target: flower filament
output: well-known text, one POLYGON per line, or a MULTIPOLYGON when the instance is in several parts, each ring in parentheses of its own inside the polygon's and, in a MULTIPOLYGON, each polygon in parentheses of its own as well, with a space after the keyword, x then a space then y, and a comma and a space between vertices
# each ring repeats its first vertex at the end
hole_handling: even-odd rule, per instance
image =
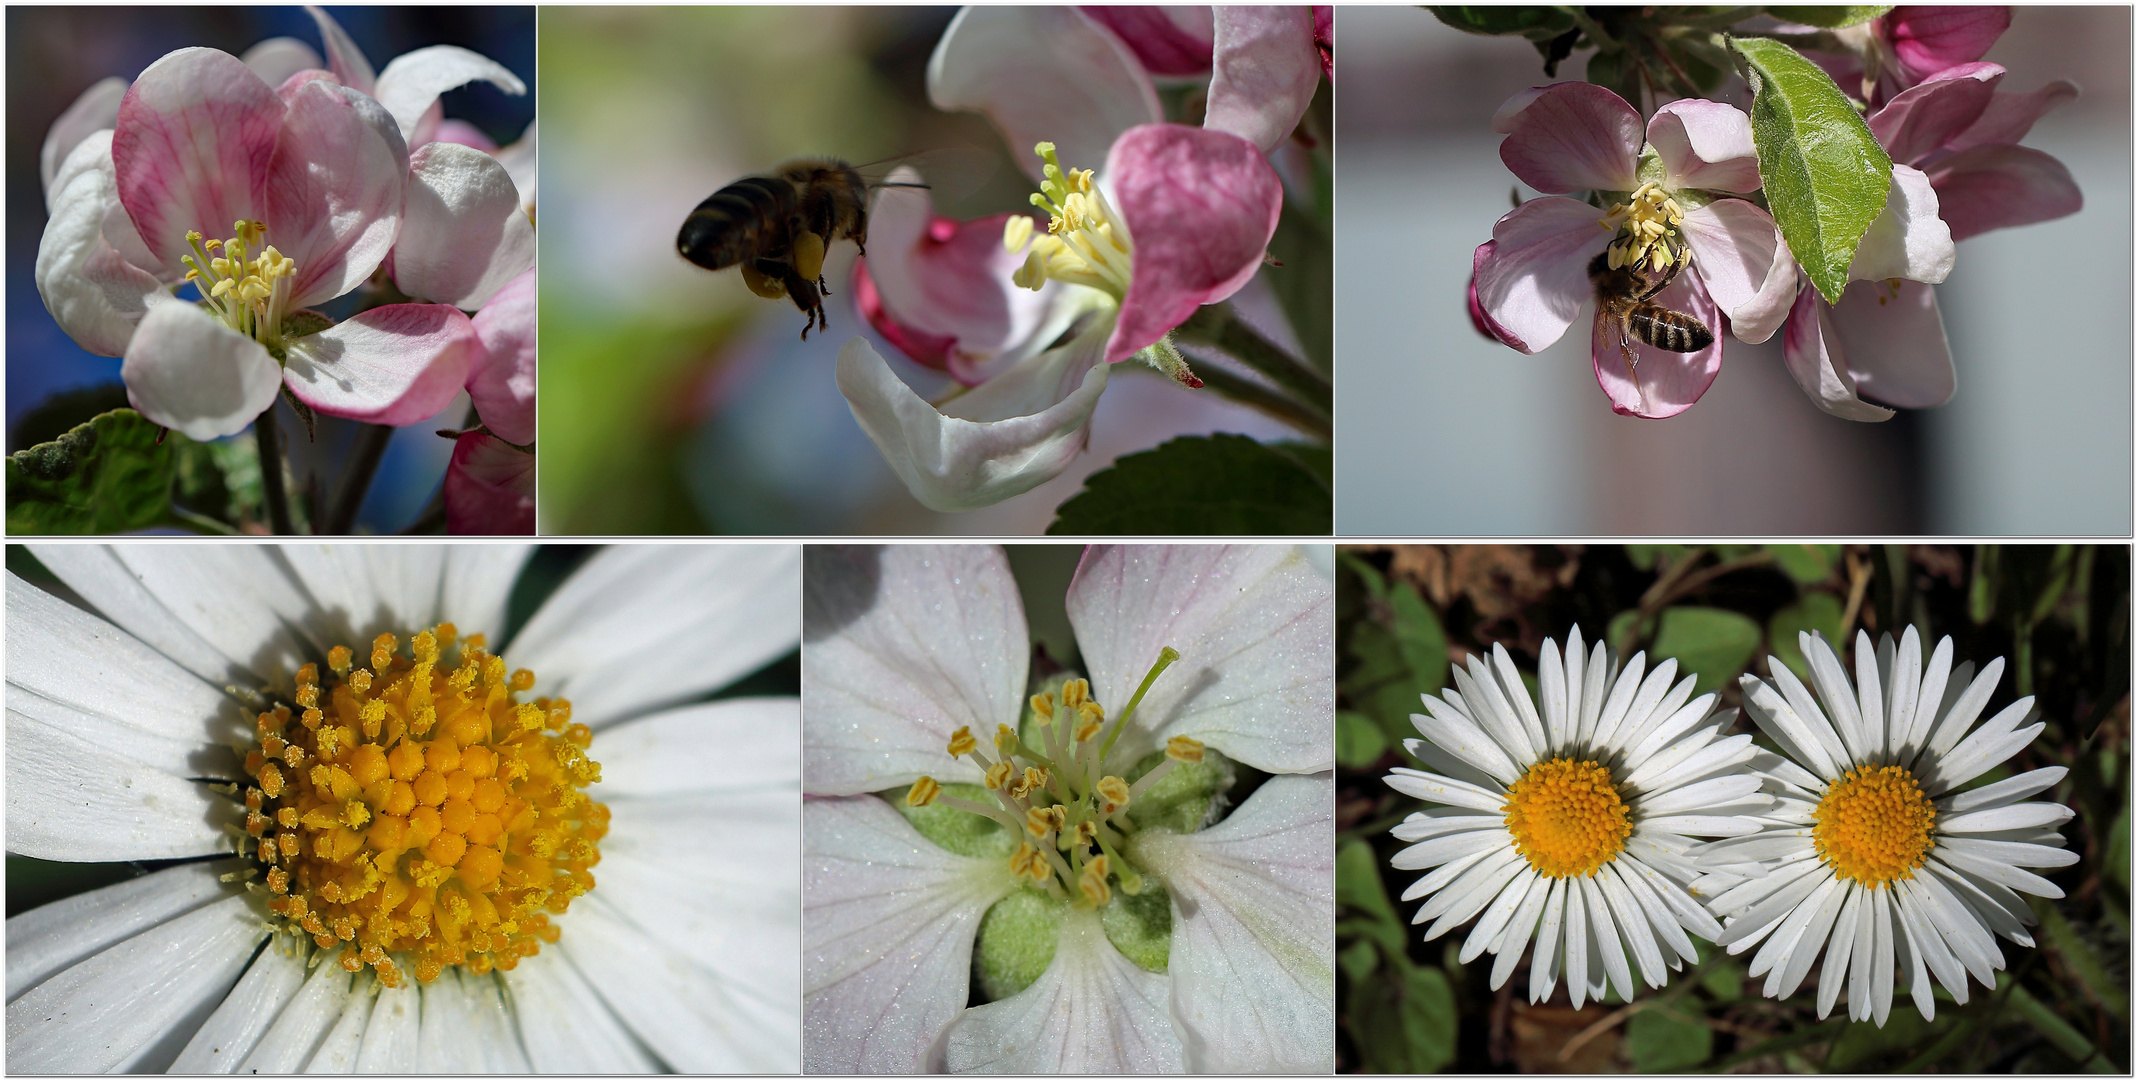
POLYGON ((288 301, 296 264, 271 245, 262 246, 266 229, 264 222, 239 220, 232 226, 237 235, 226 240, 204 240, 197 230, 186 233, 193 253, 180 259, 188 269, 184 280, 195 283, 203 297, 202 306, 235 331, 271 347, 280 345, 282 320, 288 313, 288 301), (221 257, 209 254, 219 249, 221 257))
POLYGON ((1910 771, 1894 764, 1876 768, 1865 766, 1849 770, 1829 787, 1814 812, 1813 842, 1818 855, 1841 878, 1875 889, 1894 879, 1910 879, 1934 846, 1933 829, 1936 810, 1910 771))
POLYGON ((1598 222, 1599 226, 1619 233, 1607 249, 1609 268, 1613 270, 1629 266, 1646 273, 1663 274, 1688 259, 1688 251, 1682 231, 1684 215, 1681 205, 1655 182, 1644 183, 1623 202, 1614 204, 1598 222))
POLYGON ((446 966, 463 965, 475 974, 511 969, 561 934, 550 920, 591 887, 610 813, 581 789, 600 780, 600 766, 585 756, 592 732, 570 721, 571 705, 563 699, 515 700, 535 682, 530 670, 508 671, 477 634, 461 642, 457 667, 441 664, 441 650, 453 646, 457 630, 449 622, 412 636, 409 655, 397 654, 394 634, 381 634, 372 642, 367 669, 342 645, 329 650, 326 680, 315 663, 298 671, 294 700, 255 715, 258 746, 246 756, 245 822, 239 853, 252 843, 264 873, 268 910, 280 930, 310 938, 322 951, 340 946, 340 966, 354 973, 369 965, 385 987, 401 985, 400 953, 422 983, 435 980, 446 966))
POLYGON ((1127 815, 1128 807, 1179 764, 1201 761, 1203 744, 1184 735, 1170 738, 1163 761, 1132 784, 1107 769, 1107 757, 1129 718, 1157 676, 1180 655, 1166 646, 1123 711, 1107 725, 1104 707, 1091 698, 1088 680, 1071 679, 1058 692, 1037 694, 1029 700, 1043 745, 1026 745, 1007 724, 999 725, 993 739, 996 756, 990 758, 967 727, 958 728, 946 747, 953 758, 968 755, 985 770, 985 786, 996 802, 992 805, 946 795, 932 777, 921 777, 907 794, 908 805, 921 806, 937 803, 994 819, 1021 841, 1008 861, 1012 874, 1081 909, 1094 909, 1110 903, 1114 882, 1127 895, 1140 895, 1145 883, 1136 868, 1122 856, 1123 841, 1137 830, 1127 815))
POLYGON ((1118 302, 1126 296, 1131 275, 1133 246, 1124 221, 1113 211, 1101 190, 1095 185, 1092 170, 1062 170, 1053 143, 1038 143, 1035 150, 1045 162, 1041 191, 1030 196, 1031 203, 1050 214, 1046 235, 1038 236, 1032 219, 1021 214, 1009 217, 1004 229, 1004 244, 1012 254, 1029 250, 1024 263, 1013 275, 1015 285, 1037 291, 1049 280, 1058 280, 1102 290, 1118 302))
POLYGON ((1609 769, 1598 761, 1581 761, 1562 756, 1538 762, 1507 790, 1505 824, 1515 848, 1537 872, 1552 878, 1591 877, 1623 850, 1632 828, 1628 808, 1618 794, 1609 769))

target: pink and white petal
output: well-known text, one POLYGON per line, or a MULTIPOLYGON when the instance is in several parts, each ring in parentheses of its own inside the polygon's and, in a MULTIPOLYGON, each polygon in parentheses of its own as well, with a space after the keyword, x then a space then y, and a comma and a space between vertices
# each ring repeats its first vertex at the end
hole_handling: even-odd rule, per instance
POLYGON ((1553 83, 1528 97, 1517 113, 1493 121, 1503 125, 1507 135, 1500 148, 1501 161, 1524 183, 1547 194, 1562 194, 1582 190, 1629 191, 1637 186, 1637 160, 1645 140, 1644 126, 1637 111, 1609 89, 1582 82, 1553 83))
POLYGON ((1875 281, 1897 278, 1930 283, 1942 282, 1955 264, 1955 249, 1951 228, 1939 214, 1940 197, 1926 175, 1908 165, 1894 163, 1892 182, 1884 209, 1864 233, 1849 270, 1849 281, 1875 281))
POLYGON ((534 268, 536 239, 534 224, 522 210, 519 194, 502 164, 485 152, 455 143, 433 142, 415 151, 409 159, 411 173, 399 237, 393 248, 393 278, 403 293, 469 310, 483 307, 504 285, 534 268))
POLYGON ((325 414, 392 426, 410 425, 435 415, 458 394, 481 347, 470 318, 447 305, 409 303, 373 308, 319 332, 287 341, 285 379, 292 393, 307 405, 325 414))
POLYGON ((2058 159, 2032 148, 2003 144, 1976 146, 1940 160, 1930 167, 1929 178, 1938 199, 1940 216, 1948 225, 1953 242, 1996 229, 2030 224, 2067 216, 2083 209, 2083 195, 2068 170, 2058 159))
POLYGON ((1733 105, 1700 99, 1681 99, 1662 105, 1647 126, 1645 135, 1661 158, 1665 171, 1664 187, 1671 189, 1690 188, 1743 193, 1754 191, 1762 186, 1755 147, 1748 116, 1733 105))
POLYGON ((1162 120, 1163 114, 1149 76, 1128 46, 1088 15, 1070 7, 980 6, 962 9, 940 39, 929 61, 927 80, 929 99, 939 109, 977 111, 986 114, 1003 134, 1008 147, 1029 177, 1040 179, 1043 164, 1031 148, 1040 142, 1054 142, 1065 168, 1089 168, 1104 157, 1116 138, 1133 126, 1162 120))
POLYGON ((51 192, 51 212, 40 240, 34 274, 40 295, 57 324, 82 347, 103 356, 122 356, 138 325, 151 306, 174 299, 153 274, 129 262, 106 241, 104 231, 114 212, 120 210, 109 152, 110 132, 99 132, 80 142, 60 172, 62 183, 51 192))
POLYGON ((537 525, 535 500, 536 458, 490 434, 474 432, 458 436, 445 477, 443 490, 449 535, 534 535, 537 525))
POLYGON ((2005 71, 1995 64, 1975 63, 1954 68, 1901 93, 1866 119, 1871 129, 1894 161, 1911 164, 1921 160, 1979 121, 2005 71))
POLYGON ((1209 87, 1203 127, 1236 135, 1268 152, 1287 140, 1310 103, 1322 77, 1310 9, 1302 6, 1219 6, 1214 9, 1214 72, 1209 87))
POLYGON ((1783 357, 1791 374, 1819 408, 1840 418, 1868 422, 1890 419, 1896 412, 1861 401, 1838 336, 1830 324, 1830 306, 1824 303, 1813 288, 1804 288, 1798 296, 1783 335, 1783 357))
POLYGON ((269 167, 286 110, 273 88, 236 58, 218 50, 195 47, 169 53, 145 69, 127 91, 119 109, 112 148, 119 197, 149 251, 165 266, 180 266, 179 258, 190 253, 186 232, 197 230, 211 238, 226 236, 234 221, 266 218, 269 167))
POLYGON ((1973 125, 1949 140, 1945 149, 1960 150, 1982 145, 2019 142, 2043 114, 2076 99, 2079 93, 2078 86, 2066 80, 2057 80, 2029 93, 1997 91, 1973 125))
POLYGON ((1334 1066, 1333 774, 1273 776, 1227 819, 1207 831, 1183 835, 1151 830, 1132 840, 1138 861, 1163 881, 1173 901, 1173 941, 1169 964, 1173 1017, 1183 1039, 1188 1070, 1237 1074, 1252 1072, 1326 1073, 1334 1066))
POLYGON ((1013 996, 962 1012, 943 1034, 943 1066, 951 1073, 1123 1075, 1184 1072, 1180 1039, 1173 1029, 1166 976, 1143 970, 1112 946, 1095 911, 1069 911, 1050 962, 1037 981, 1013 996))
POLYGON ((1025 492, 1062 473, 1082 451, 1088 440, 1091 415, 1104 388, 1109 367, 1101 362, 1105 337, 1097 331, 1087 331, 1071 343, 1027 359, 952 403, 959 416, 946 415, 913 392, 863 338, 852 339, 840 351, 836 380, 855 417, 915 498, 931 509, 948 512, 985 507, 1025 492))
POLYGON ((2008 6, 1982 6, 1978 7, 1897 7, 1880 20, 1882 36, 1890 43, 1908 77, 1917 81, 1956 65, 1979 60, 2009 26, 2011 13, 2008 6))
POLYGON ((376 77, 372 66, 360 48, 339 24, 321 7, 309 4, 306 9, 312 16, 326 48, 331 72, 340 83, 367 95, 374 95, 376 77))
POLYGON ((1092 19, 1113 32, 1133 52, 1145 70, 1153 75, 1181 78, 1209 73, 1217 35, 1213 9, 1207 6, 1084 6, 1081 10, 1092 19))
POLYGON ((394 118, 404 139, 418 146, 417 125, 442 93, 476 81, 487 81, 509 95, 523 95, 526 91, 524 82, 497 61, 458 46, 436 45, 417 49, 394 58, 379 75, 374 96, 394 118))
POLYGON ((409 160, 405 145, 380 104, 349 88, 319 78, 303 84, 292 98, 271 160, 267 190, 267 241, 296 264, 289 304, 300 309, 345 294, 367 280, 391 248, 401 226, 409 160))
POLYGON ((1525 110, 1548 90, 1550 86, 1537 86, 1516 93, 1505 101, 1494 113, 1491 124, 1492 130, 1500 134, 1509 134, 1517 120, 1525 110))
POLYGON ((1567 198, 1545 197, 1526 202, 1494 223, 1492 243, 1478 249, 1473 270, 1478 301, 1501 341, 1521 352, 1531 354, 1555 343, 1566 331, 1592 293, 1586 267, 1608 245, 1614 234, 1598 226, 1599 212, 1591 205, 1567 198))
POLYGON ((483 346, 482 355, 471 372, 468 384, 470 396, 484 425, 509 442, 528 446, 536 441, 537 323, 538 282, 536 270, 530 268, 506 284, 473 317, 473 325, 483 346))
POLYGON ((275 402, 283 371, 260 343, 238 333, 189 302, 157 303, 147 311, 126 346, 121 372, 131 404, 150 420, 200 441, 238 433, 275 402))
POLYGON ((811 794, 850 795, 908 784, 920 776, 977 781, 979 767, 950 759, 945 748, 954 731, 967 727, 984 743, 1001 723, 1015 724, 1022 713, 1030 652, 1021 595, 1000 548, 957 544, 943 547, 810 548, 803 635, 810 648, 802 679, 807 705, 803 718, 804 790, 811 794))
POLYGON ((537 166, 538 162, 537 121, 530 121, 518 141, 500 149, 494 156, 503 164, 521 196, 523 209, 532 217, 536 203, 537 166))
POLYGON ((52 208, 54 181, 59 169, 76 147, 91 135, 115 127, 119 107, 129 85, 119 77, 106 77, 84 91, 50 126, 40 151, 40 174, 48 210, 52 208))
POLYGON ((1860 282, 1850 285, 1840 304, 1831 309, 1826 325, 1837 335, 1838 348, 1859 391, 1882 403, 1905 408, 1924 408, 1945 404, 1955 392, 1955 371, 1933 286, 1902 281, 1895 292, 1883 282, 1860 282))
MULTIPOLYGON (((1010 280, 1023 259, 1002 244, 1008 213, 962 222, 933 214, 927 192, 912 188, 885 188, 878 194, 869 222, 871 252, 861 269, 879 295, 881 317, 870 317, 880 330, 888 323, 912 345, 900 344, 915 361, 959 374, 960 380, 975 385, 994 370, 994 358, 1021 346, 1041 349, 1066 328, 1059 325, 1050 335, 1040 332, 1070 312, 1059 302, 1065 287, 1051 282, 1037 292, 1015 286, 1010 280)), ((890 181, 917 182, 920 174, 902 168, 889 176, 890 181)))
POLYGON ((1317 772, 1331 767, 1334 707, 1330 680, 1333 604, 1331 585, 1296 548, 1281 546, 1094 546, 1086 550, 1067 591, 1066 607, 1096 698, 1116 716, 1167 646, 1181 656, 1149 689, 1121 738, 1121 760, 1132 761, 1177 735, 1188 735, 1258 769, 1275 772, 1317 772))
POLYGON ((220 881, 221 875, 241 869, 246 862, 233 859, 179 865, 35 907, 6 921, 7 945, 6 994, 10 999, 118 942, 168 922, 213 901, 242 893, 240 885, 220 881))
POLYGON ((972 947, 981 917, 990 906, 1017 886, 1003 860, 970 858, 949 853, 921 837, 896 811, 875 796, 805 800, 803 805, 804 1071, 812 1073, 917 1072, 932 1067, 939 1035, 966 1006, 972 947))
MULTIPOLYGON (((928 333, 900 323, 889 311, 869 267, 868 259, 856 259, 853 270, 852 287, 855 306, 873 329, 893 347, 915 363, 940 371, 948 371, 950 351, 957 341, 953 337, 928 333)), ((975 386, 983 377, 968 380, 960 375, 958 382, 975 386)))
POLYGON ((1692 268, 1729 321, 1730 329, 1739 340, 1754 344, 1767 340, 1786 320, 1800 283, 1796 262, 1769 213, 1744 199, 1722 199, 1686 213, 1683 225, 1693 257, 1692 268))
POLYGON ((240 60, 271 86, 278 86, 301 71, 323 69, 326 63, 306 42, 290 37, 273 37, 258 42, 240 56, 240 60))
POLYGON ((1495 256, 1496 241, 1488 241, 1477 247, 1472 257, 1472 273, 1467 290, 1467 305, 1472 324, 1480 335, 1526 353, 1532 351, 1525 348, 1519 338, 1496 322, 1484 308, 1481 302, 1476 282, 1478 270, 1495 256))
POLYGON ((1130 129, 1114 143, 1105 168, 1114 204, 1133 238, 1132 278, 1104 359, 1116 363, 1152 344, 1190 317, 1198 306, 1227 299, 1259 270, 1282 209, 1283 184, 1258 147, 1236 135, 1175 124, 1149 124, 1130 129))
POLYGON ((1695 274, 1681 274, 1653 300, 1657 305, 1698 318, 1714 334, 1711 345, 1694 353, 1674 353, 1653 348, 1634 337, 1625 339, 1618 324, 1597 315, 1591 339, 1592 364, 1599 383, 1618 414, 1656 419, 1677 415, 1697 402, 1717 375, 1721 365, 1724 336, 1720 310, 1695 274), (1633 363, 1627 364, 1627 351, 1633 363))
POLYGON ((1323 72, 1332 82, 1333 5, 1313 5, 1314 37, 1316 48, 1319 53, 1323 72))

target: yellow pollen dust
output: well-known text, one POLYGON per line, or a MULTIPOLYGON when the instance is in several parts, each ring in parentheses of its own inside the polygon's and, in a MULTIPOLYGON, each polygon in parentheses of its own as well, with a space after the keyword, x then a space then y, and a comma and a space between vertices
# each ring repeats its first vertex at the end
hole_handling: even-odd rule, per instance
POLYGON ((1621 233, 1608 247, 1608 265, 1613 270, 1628 266, 1651 272, 1664 272, 1688 255, 1681 232, 1685 214, 1680 204, 1656 183, 1643 183, 1625 202, 1613 205, 1598 223, 1601 227, 1621 233))
POLYGON ((1012 253, 1028 252, 1025 262, 1013 275, 1015 285, 1037 291, 1050 279, 1081 284, 1109 293, 1116 301, 1124 298, 1131 275, 1132 245, 1125 226, 1094 181, 1093 171, 1061 168, 1053 143, 1038 143, 1034 150, 1045 162, 1041 191, 1030 196, 1031 203, 1050 214, 1045 235, 1038 235, 1033 219, 1018 214, 1010 217, 1004 227, 1004 245, 1012 253))
POLYGON ((1590 877, 1622 851, 1632 829, 1628 808, 1619 796, 1609 770, 1601 763, 1561 757, 1535 763, 1507 792, 1505 824, 1517 849, 1540 874, 1553 878, 1590 877))
POLYGON ((195 283, 203 296, 202 305, 232 329, 267 344, 279 343, 282 318, 289 313, 288 301, 296 264, 270 244, 262 247, 267 228, 263 222, 241 220, 232 225, 237 235, 227 240, 203 240, 200 232, 192 231, 186 235, 193 254, 180 257, 187 270, 184 280, 195 283))
POLYGON ((1909 771, 1897 765, 1851 769, 1828 788, 1814 813, 1813 839, 1816 852, 1840 877, 1875 889, 1894 879, 1910 879, 1934 846, 1933 831, 1936 810, 1909 771))
POLYGON ((448 622, 414 635, 404 656, 390 633, 373 640, 363 668, 352 650, 338 646, 329 651, 327 673, 308 663, 298 672, 293 702, 256 715, 257 747, 248 753, 245 832, 265 870, 269 912, 282 929, 308 937, 322 950, 339 948, 339 964, 351 972, 370 966, 385 987, 402 985, 402 962, 412 962, 416 979, 427 983, 455 964, 479 974, 512 968, 561 934, 551 920, 591 887, 610 812, 582 789, 601 780, 600 766, 585 754, 593 736, 564 699, 515 700, 534 685, 531 671, 509 672, 478 634, 460 643, 456 667, 441 661, 458 634, 448 622))

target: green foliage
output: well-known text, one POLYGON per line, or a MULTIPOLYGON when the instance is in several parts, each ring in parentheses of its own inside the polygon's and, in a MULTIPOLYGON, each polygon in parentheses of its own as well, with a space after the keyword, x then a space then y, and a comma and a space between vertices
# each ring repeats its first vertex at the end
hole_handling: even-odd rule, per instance
POLYGON ((1177 437, 1153 449, 1119 457, 1112 466, 1089 477, 1083 491, 1062 503, 1047 533, 1057 535, 1260 535, 1267 536, 1326 535, 1333 528, 1330 486, 1297 456, 1237 434, 1177 437))
POLYGON ((1421 709, 1421 695, 1434 694, 1447 685, 1449 664, 1445 635, 1438 618, 1410 582, 1390 583, 1376 570, 1348 557, 1341 562, 1347 579, 1367 594, 1367 616, 1350 625, 1346 652, 1353 666, 1339 679, 1344 693, 1380 726, 1388 741, 1396 745, 1416 732, 1408 717, 1421 709))
POLYGON ((1362 768, 1377 760, 1385 751, 1389 743, 1388 738, 1374 720, 1364 714, 1344 710, 1336 716, 1335 755, 1338 763, 1350 768, 1362 768))
POLYGON ((1799 634, 1806 631, 1821 632, 1829 642, 1838 640, 1842 629, 1844 612, 1842 603, 1837 596, 1826 592, 1810 592, 1775 613, 1768 623, 1768 647, 1772 655, 1776 656, 1798 677, 1805 679, 1810 677, 1807 661, 1800 648, 1799 634))
POLYGON ((1662 611, 1653 650, 1657 656, 1676 658, 1683 671, 1698 675, 1697 693, 1713 692, 1732 682, 1746 667, 1761 638, 1758 623, 1737 612, 1705 607, 1672 607, 1662 611))
POLYGON ((1873 1023, 1849 1023, 1834 1041, 1826 1060, 1827 1070, 1838 1072, 1860 1071, 1872 1064, 1897 1064, 1886 1059, 1901 1055, 1911 1048, 1927 1043, 1932 1037, 1955 1022, 1955 1013, 1940 1008, 1938 1025, 1932 1026, 1897 992, 1886 1024, 1881 1028, 1873 1023))
POLYGON ((1429 9, 1445 25, 1464 32, 1482 35, 1520 35, 1535 40, 1548 40, 1574 28, 1573 16, 1563 8, 1535 6, 1484 6, 1472 7, 1434 6, 1429 9))
POLYGON ((77 534, 133 531, 163 523, 169 512, 172 469, 172 449, 158 441, 164 429, 130 409, 118 409, 98 416, 52 440, 8 456, 6 468, 7 529, 12 534, 77 534))
POLYGON ((1457 1051, 1459 1017, 1451 985, 1442 969, 1403 963, 1384 967, 1351 987, 1348 1013, 1368 1071, 1388 1073, 1425 1073, 1438 1071, 1454 1060, 1457 1051))
POLYGON ((1840 545, 1799 545, 1777 544, 1766 547, 1782 570, 1800 584, 1815 584, 1828 580, 1838 565, 1840 556, 1840 545))
POLYGON ((1765 198, 1796 260, 1826 301, 1837 304, 1847 284, 1849 268, 1864 233, 1883 210, 1891 182, 1891 160, 1848 99, 1824 70, 1782 42, 1759 38, 1735 38, 1731 44, 1746 66, 1746 76, 1754 95, 1750 116, 1765 198))
POLYGON ((1626 1045, 1636 1069, 1643 1072, 1671 1072, 1683 1070, 1703 1062, 1712 1054, 1713 1031, 1704 1024, 1684 1017, 1667 1008, 1648 1008, 1634 1014, 1628 1022, 1626 1045))
POLYGON ((1767 12, 1783 21, 1829 29, 1837 29, 1858 25, 1884 15, 1893 9, 1891 5, 1879 6, 1791 6, 1766 8, 1767 12))

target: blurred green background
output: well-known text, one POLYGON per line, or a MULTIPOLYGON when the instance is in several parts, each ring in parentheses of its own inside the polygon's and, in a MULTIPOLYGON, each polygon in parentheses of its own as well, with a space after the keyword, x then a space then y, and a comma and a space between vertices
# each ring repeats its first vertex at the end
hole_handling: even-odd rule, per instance
MULTIPOLYGON (((1525 547, 1345 547, 1337 559, 1339 1070, 1382 1072, 2128 1072, 2129 1013, 2129 548, 2058 545, 1992 547, 1785 545, 1525 547), (1446 686, 1450 664, 1503 642, 1530 683, 1543 639, 1604 630, 1613 648, 1673 657, 1727 708, 1740 707, 1737 674, 1768 675, 1768 653, 1802 673, 1796 633, 1813 628, 1850 648, 1855 629, 1898 633, 1915 625, 1929 647, 1948 634, 1960 659, 2009 663, 1989 711, 2031 694, 2047 729, 2030 747, 1967 787, 2052 764, 2072 771, 2048 796, 2076 811, 2061 831, 2082 861, 2046 875, 2067 893, 2062 901, 2034 899, 2036 949, 1997 939, 2007 965, 1992 993, 1975 984, 1964 1007, 1939 986, 1935 1021, 1924 1021, 1900 988, 1886 1027, 1816 1017, 1815 977, 1785 1001, 1766 999, 1745 972, 1751 953, 1735 958, 1700 941, 1705 960, 1628 1005, 1614 995, 1575 1012, 1563 987, 1544 1005, 1527 1004, 1525 962, 1500 991, 1489 989, 1489 955, 1465 966, 1457 961, 1465 929, 1426 943, 1409 921, 1419 904, 1394 899, 1423 872, 1391 870, 1392 827, 1422 805, 1381 782, 1391 767, 1420 765, 1401 748, 1420 694, 1446 686)), ((1746 717, 1731 732, 1757 730, 1746 717)))
POLYGON ((1185 390, 1140 365, 1122 365, 1097 412, 1089 451, 1062 477, 998 506, 959 515, 937 515, 912 500, 852 418, 834 380, 837 349, 857 333, 866 335, 923 397, 946 387, 946 378, 906 361, 871 332, 851 304, 852 244, 834 243, 827 266, 829 330, 798 341, 802 317, 789 302, 757 299, 734 273, 708 273, 675 254, 675 233, 693 206, 718 188, 797 156, 835 156, 857 164, 952 148, 961 174, 934 192, 937 212, 961 218, 1026 208, 1033 189, 982 116, 937 112, 925 98, 925 65, 955 8, 723 7, 551 7, 539 15, 544 106, 540 529, 543 533, 1018 534, 1043 532, 1057 505, 1115 457, 1184 433, 1228 430, 1265 439, 1295 436, 1287 427, 1217 397, 1185 390))

